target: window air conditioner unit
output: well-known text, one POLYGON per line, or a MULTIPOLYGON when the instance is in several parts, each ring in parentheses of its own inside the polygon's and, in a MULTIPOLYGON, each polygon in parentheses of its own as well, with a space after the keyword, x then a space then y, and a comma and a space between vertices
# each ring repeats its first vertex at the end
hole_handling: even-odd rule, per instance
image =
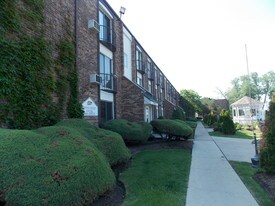
POLYGON ((96 74, 91 74, 90 77, 90 83, 95 84, 101 84, 101 79, 100 75, 96 74))
POLYGON ((88 29, 93 29, 97 31, 98 33, 100 31, 100 27, 97 21, 93 19, 91 20, 89 20, 88 23, 88 29))

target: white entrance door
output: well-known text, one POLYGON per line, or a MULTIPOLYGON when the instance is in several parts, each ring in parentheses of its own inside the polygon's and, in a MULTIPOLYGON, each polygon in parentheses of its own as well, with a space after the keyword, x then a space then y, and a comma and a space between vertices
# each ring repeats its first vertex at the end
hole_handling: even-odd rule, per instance
POLYGON ((146 105, 144 111, 144 120, 145 122, 149 122, 152 121, 152 107, 148 105, 146 105))

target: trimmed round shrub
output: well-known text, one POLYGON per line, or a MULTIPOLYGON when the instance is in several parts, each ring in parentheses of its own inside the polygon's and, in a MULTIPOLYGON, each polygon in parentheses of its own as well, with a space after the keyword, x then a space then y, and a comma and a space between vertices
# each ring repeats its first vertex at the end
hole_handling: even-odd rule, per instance
POLYGON ((152 129, 151 125, 149 123, 143 122, 134 123, 136 122, 130 122, 124 119, 113 119, 115 120, 110 120, 106 122, 102 125, 103 128, 109 130, 119 133, 126 142, 146 142, 150 136, 152 129))
POLYGON ((7 205, 16 205, 20 202, 20 205, 86 205, 92 202, 100 195, 113 188, 116 180, 109 164, 105 156, 87 139, 76 130, 72 128, 57 126, 39 128, 34 131, 10 130, 0 129, 0 191, 2 192, 7 205))
POLYGON ((94 144, 107 158, 110 165, 114 165, 120 163, 128 161, 131 156, 131 155, 122 138, 118 133, 103 129, 97 127, 91 124, 85 120, 83 119, 67 119, 69 120, 64 120, 58 123, 57 125, 62 126, 64 126, 75 129, 94 144))
POLYGON ((185 123, 184 121, 178 120, 161 119, 158 119, 151 121, 151 125, 152 125, 155 132, 159 133, 163 133, 168 134, 169 137, 182 137, 187 139, 188 138, 192 135, 192 128, 185 123))
POLYGON ((193 132, 192 136, 194 139, 195 133, 195 131, 197 126, 197 122, 191 121, 183 121, 192 128, 193 132))
POLYGON ((172 114, 172 118, 170 119, 178 119, 184 121, 185 120, 185 116, 182 110, 178 109, 175 109, 172 114))

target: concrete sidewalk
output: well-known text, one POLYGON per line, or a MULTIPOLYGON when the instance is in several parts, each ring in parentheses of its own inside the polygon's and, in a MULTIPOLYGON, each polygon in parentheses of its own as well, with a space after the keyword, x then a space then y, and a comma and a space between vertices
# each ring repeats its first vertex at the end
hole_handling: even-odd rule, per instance
POLYGON ((186 206, 233 206, 253 206, 258 204, 244 185, 229 163, 207 132, 201 123, 198 123, 193 147, 191 168, 188 186, 186 206))
POLYGON ((255 144, 252 144, 252 140, 246 139, 233 138, 221 137, 215 137, 213 136, 212 138, 221 150, 228 160, 246 162, 251 163, 251 158, 255 156, 255 144))

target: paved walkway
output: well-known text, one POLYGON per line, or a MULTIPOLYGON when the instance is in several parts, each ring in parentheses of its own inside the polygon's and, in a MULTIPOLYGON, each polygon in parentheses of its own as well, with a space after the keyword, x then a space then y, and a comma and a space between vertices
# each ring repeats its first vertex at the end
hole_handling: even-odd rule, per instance
POLYGON ((251 163, 251 158, 254 157, 255 153, 255 144, 252 144, 252 140, 246 139, 231 138, 217 137, 212 137, 212 138, 222 151, 228 160, 239 161, 243 162, 247 162, 251 163))
POLYGON ((198 123, 193 147, 191 168, 188 187, 186 206, 254 206, 258 205, 257 203, 240 179, 228 162, 220 150, 212 139, 208 134, 206 130, 201 123, 198 123))

